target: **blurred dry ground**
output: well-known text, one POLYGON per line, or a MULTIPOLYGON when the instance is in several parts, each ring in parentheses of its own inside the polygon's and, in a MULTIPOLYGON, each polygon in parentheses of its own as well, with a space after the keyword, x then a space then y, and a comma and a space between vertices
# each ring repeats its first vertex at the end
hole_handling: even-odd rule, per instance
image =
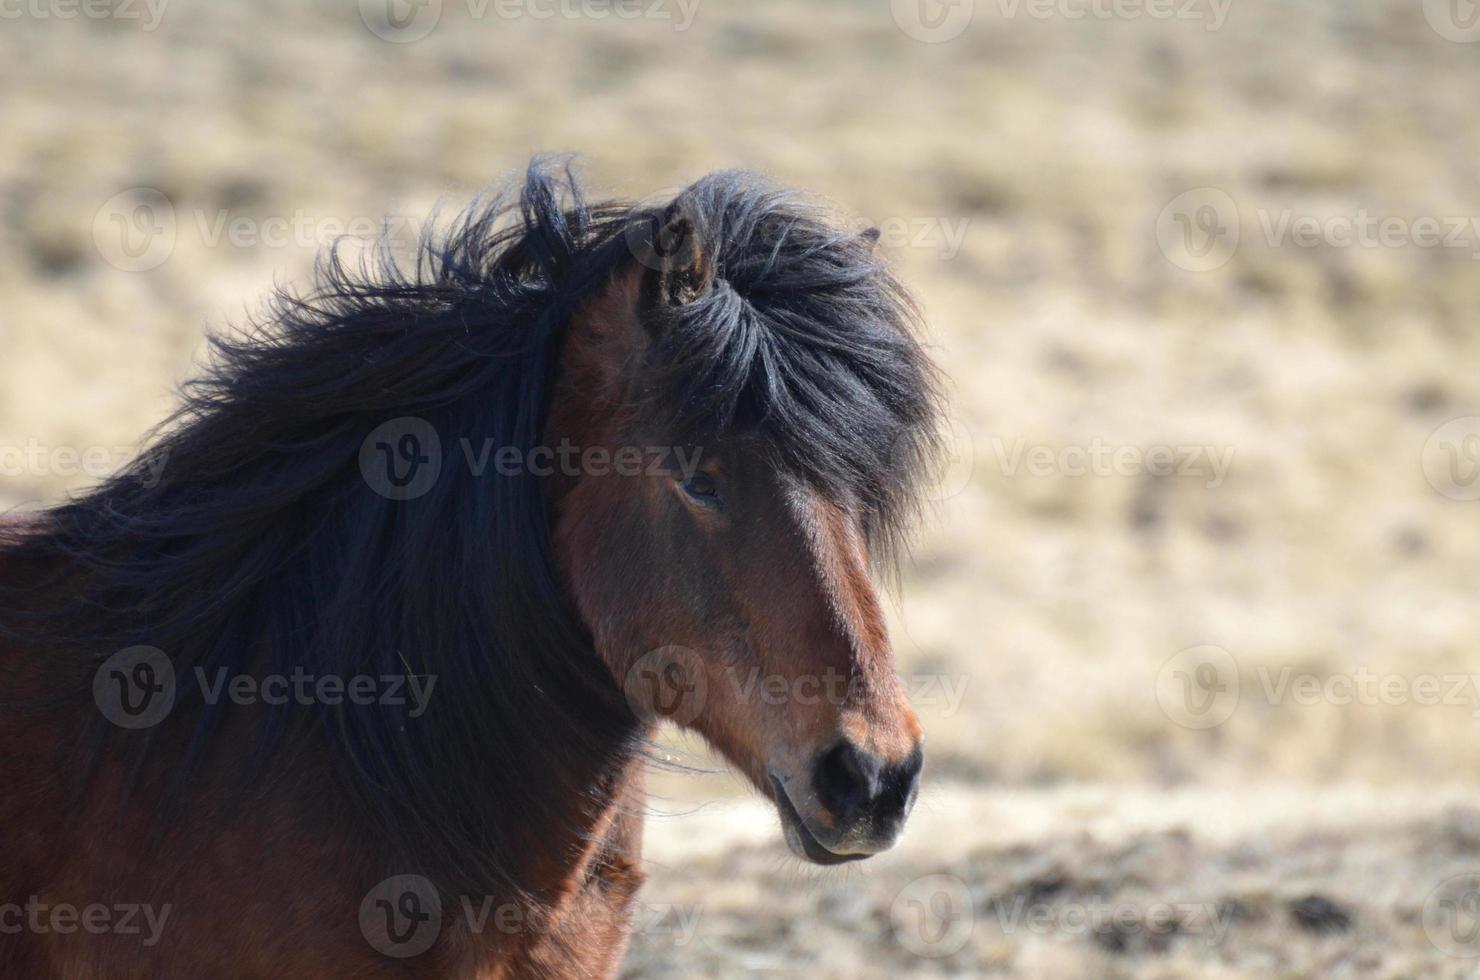
MULTIPOLYGON (((893 635, 930 738, 929 794, 902 850, 843 873, 817 875, 785 857, 775 821, 734 778, 659 774, 651 837, 653 907, 697 913, 691 934, 646 922, 628 963, 632 976, 708 975, 1459 976, 1479 949, 1434 928, 1444 881, 1480 867, 1479 729, 1480 525, 1465 485, 1444 482, 1445 452, 1473 448, 1441 426, 1480 414, 1479 238, 1480 46, 1436 2, 1180 2, 1168 17, 1128 4, 968 2, 969 22, 948 38, 901 1, 719 3, 633 18, 443 1, 436 24, 418 40, 379 37, 372 3, 168 1, 152 28, 141 4, 101 6, 117 15, 61 17, 61 0, 35 0, 0 18, 0 390, 0 506, 30 506, 85 484, 118 462, 167 409, 207 330, 242 321, 274 282, 306 283, 313 256, 334 233, 412 228, 441 201, 450 210, 539 150, 580 150, 596 191, 640 198, 720 167, 749 167, 810 190, 885 231, 885 246, 921 299, 952 394, 957 461, 896 598, 893 635), (1073 926, 1101 901, 1144 917, 1158 902, 1215 910, 1227 929, 1101 930, 1073 926), (128 220, 141 200, 165 200, 173 225, 136 253, 128 220), (1044 927, 1002 921, 1022 896, 1044 927), (1359 229, 1396 221, 1392 237, 1359 229)), ((674 743, 689 762, 720 766, 689 743, 674 743)))

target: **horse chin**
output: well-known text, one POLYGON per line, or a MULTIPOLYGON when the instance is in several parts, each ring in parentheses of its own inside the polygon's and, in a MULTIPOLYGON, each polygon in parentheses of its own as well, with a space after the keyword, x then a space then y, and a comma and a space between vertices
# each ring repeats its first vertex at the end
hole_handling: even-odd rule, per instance
POLYGON ((780 780, 773 774, 769 778, 775 804, 781 819, 784 836, 789 849, 796 855, 811 863, 824 866, 832 866, 861 860, 871 855, 864 853, 838 853, 831 850, 820 842, 795 807, 780 780))

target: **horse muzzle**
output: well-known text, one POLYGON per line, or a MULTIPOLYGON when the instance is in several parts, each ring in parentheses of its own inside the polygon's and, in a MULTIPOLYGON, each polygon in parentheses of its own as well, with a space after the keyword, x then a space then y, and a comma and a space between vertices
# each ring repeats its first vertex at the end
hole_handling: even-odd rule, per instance
POLYGON ((767 775, 788 846, 798 856, 819 865, 834 865, 862 859, 893 847, 917 798, 924 751, 918 746, 904 759, 890 764, 844 738, 817 755, 809 778, 800 784, 772 768, 767 775))

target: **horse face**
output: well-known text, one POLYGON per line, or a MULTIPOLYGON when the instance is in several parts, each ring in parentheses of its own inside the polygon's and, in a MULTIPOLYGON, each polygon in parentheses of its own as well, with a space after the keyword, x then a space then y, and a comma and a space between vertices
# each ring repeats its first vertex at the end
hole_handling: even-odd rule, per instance
POLYGON ((775 802, 790 850, 815 864, 835 864, 868 856, 893 845, 915 800, 923 758, 921 728, 898 679, 878 597, 871 579, 863 520, 852 501, 832 498, 782 467, 755 436, 727 436, 704 446, 685 445, 647 420, 634 404, 633 351, 643 345, 641 273, 618 281, 573 322, 550 419, 550 437, 605 449, 605 458, 643 459, 642 472, 582 472, 564 479, 553 499, 556 555, 572 595, 600 653, 639 716, 669 719, 701 734, 775 802))
POLYGON ((674 467, 652 473, 639 478, 581 475, 560 501, 556 526, 557 550, 583 618, 593 629, 598 649, 640 716, 672 720, 703 735, 776 803, 791 850, 816 863, 836 863, 884 850, 896 840, 915 798, 923 756, 921 729, 899 683, 859 521, 845 501, 831 500, 770 464, 762 447, 738 441, 678 455, 674 467))
POLYGON ((688 595, 684 627, 705 638, 696 666, 705 672, 705 707, 691 723, 774 798, 791 849, 822 864, 873 853, 893 844, 915 799, 922 762, 921 729, 899 683, 880 605, 868 569, 868 556, 861 522, 848 501, 833 500, 769 462, 765 447, 741 442, 713 451, 692 478, 680 473, 669 481, 671 503, 659 519, 676 561, 667 588, 672 595, 688 595))

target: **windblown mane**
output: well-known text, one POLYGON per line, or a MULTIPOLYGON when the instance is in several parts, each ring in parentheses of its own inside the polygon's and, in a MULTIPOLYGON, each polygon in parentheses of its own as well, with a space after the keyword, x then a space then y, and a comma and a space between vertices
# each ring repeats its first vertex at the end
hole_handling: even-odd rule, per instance
MULTIPOLYGON (((427 237, 412 268, 401 268, 384 249, 367 267, 348 268, 336 250, 323 261, 311 293, 280 293, 266 318, 235 336, 213 338, 213 360, 138 461, 102 485, 0 536, 4 558, 39 572, 23 585, 0 585, 0 633, 90 669, 121 648, 145 644, 166 651, 180 676, 194 670, 289 674, 298 666, 319 675, 427 674, 439 680, 428 711, 412 718, 410 705, 287 705, 267 709, 247 782, 260 778, 300 725, 338 754, 342 788, 398 848, 458 882, 507 880, 497 849, 488 846, 490 814, 536 826, 553 819, 550 789, 589 790, 589 778, 637 752, 635 720, 572 610, 553 564, 549 517, 538 477, 479 476, 467 465, 459 439, 527 451, 540 444, 565 328, 576 309, 631 259, 629 231, 655 218, 655 210, 619 202, 588 205, 568 168, 535 161, 520 188, 467 211, 445 235, 427 237), (398 416, 425 419, 441 436, 441 477, 423 496, 397 502, 369 490, 356 462, 368 432, 398 416)), ((719 432, 755 431, 782 464, 858 504, 881 550, 906 525, 916 485, 933 452, 937 402, 931 369, 913 333, 913 309, 863 237, 833 227, 793 196, 743 173, 705 177, 682 195, 716 267, 714 288, 678 313, 647 355, 651 405, 693 442, 719 432)), ((174 715, 190 719, 181 781, 200 768, 228 708, 183 685, 174 715)))

